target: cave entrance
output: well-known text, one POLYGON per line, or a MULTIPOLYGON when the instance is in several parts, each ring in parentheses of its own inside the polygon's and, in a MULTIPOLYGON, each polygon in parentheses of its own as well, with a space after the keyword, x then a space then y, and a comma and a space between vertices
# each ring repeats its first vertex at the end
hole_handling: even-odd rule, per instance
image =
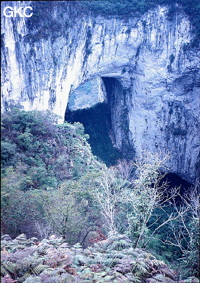
POLYGON ((110 109, 111 123, 114 141, 116 147, 120 149, 122 154, 122 157, 127 160, 134 160, 135 154, 135 150, 132 142, 131 141, 131 134, 129 128, 129 109, 130 105, 129 100, 131 93, 131 89, 123 87, 122 83, 120 78, 106 77, 102 77, 105 88, 107 100, 108 105, 110 109))
MULTIPOLYGON (((127 96, 126 90, 123 88, 119 79, 112 77, 103 77, 101 78, 103 93, 104 91, 104 101, 100 103, 95 103, 95 105, 89 108, 85 107, 82 109, 70 109, 71 102, 69 96, 69 101, 65 116, 65 121, 73 123, 74 122, 79 122, 83 124, 85 129, 85 133, 90 136, 89 141, 93 154, 97 156, 109 166, 116 164, 118 159, 123 157, 128 160, 133 159, 134 155, 134 151, 129 138, 129 123, 128 119, 127 96)), ((80 102, 80 92, 72 96, 74 105, 76 104, 75 99, 80 102)), ((93 94, 91 88, 91 92, 87 98, 90 100, 93 94)), ((87 81, 87 86, 90 84, 87 81)))
POLYGON ((107 103, 100 103, 90 108, 81 110, 71 111, 67 109, 65 117, 65 121, 73 123, 74 122, 79 122, 83 124, 85 129, 85 133, 89 135, 89 142, 91 146, 92 153, 101 159, 108 166, 114 165, 120 157, 121 155, 120 151, 114 147, 111 138, 111 118, 110 109, 107 103))
POLYGON ((168 175, 167 173, 163 179, 163 181, 167 181, 171 187, 177 187, 181 186, 182 189, 183 187, 185 191, 183 191, 183 193, 188 191, 193 185, 178 175, 174 173, 168 173, 168 175))
POLYGON ((176 188, 180 187, 180 193, 181 197, 179 196, 176 197, 175 200, 177 204, 181 204, 182 202, 182 196, 184 199, 184 195, 190 193, 191 193, 192 188, 194 187, 193 184, 190 183, 178 175, 174 173, 169 173, 164 176, 165 177, 161 180, 161 184, 165 182, 167 182, 169 186, 170 189, 175 188, 176 186, 176 188))

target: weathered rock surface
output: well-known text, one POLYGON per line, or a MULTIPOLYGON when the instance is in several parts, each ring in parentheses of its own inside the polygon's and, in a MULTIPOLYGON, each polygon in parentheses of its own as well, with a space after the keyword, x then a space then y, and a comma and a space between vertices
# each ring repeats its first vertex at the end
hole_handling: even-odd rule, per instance
MULTIPOLYGON (((40 110, 49 109, 58 114, 64 119, 67 103, 70 110, 75 110, 90 107, 99 102, 107 101, 110 105, 111 111, 112 126, 114 134, 113 140, 118 148, 124 151, 130 143, 138 158, 142 158, 144 151, 171 153, 167 164, 172 172, 176 173, 191 182, 195 182, 199 177, 200 119, 200 53, 198 49, 189 47, 193 37, 191 32, 192 28, 188 19, 180 10, 170 21, 167 16, 168 8, 160 6, 140 17, 133 17, 125 19, 96 17, 74 8, 70 3, 57 3, 53 9, 52 22, 46 22, 45 18, 37 23, 34 17, 29 19, 21 18, 9 18, 3 17, 2 22, 3 43, 2 48, 2 106, 4 110, 11 103, 19 103, 24 106, 26 110, 36 109, 40 110)), ((14 2, 9 5, 25 5, 32 2, 14 2)), ((34 13, 38 12, 36 3, 34 13)))

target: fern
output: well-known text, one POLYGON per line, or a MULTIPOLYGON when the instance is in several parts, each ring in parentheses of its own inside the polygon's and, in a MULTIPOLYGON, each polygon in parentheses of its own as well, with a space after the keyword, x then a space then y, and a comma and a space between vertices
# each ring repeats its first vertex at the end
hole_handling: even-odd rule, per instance
POLYGON ((42 282, 41 278, 37 276, 38 277, 34 276, 32 276, 28 277, 25 281, 22 282, 27 283, 42 283, 42 282))
POLYGON ((12 279, 12 278, 9 277, 9 275, 4 276, 1 280, 1 283, 16 283, 17 281, 12 279))
POLYGON ((15 278, 16 276, 16 264, 13 263, 9 261, 6 261, 2 263, 2 270, 0 270, 4 273, 1 275, 6 275, 8 273, 11 277, 15 278))
MULTIPOLYGON (((53 238, 49 240, 43 240, 39 246, 29 247, 25 244, 24 250, 6 254, 2 263, 1 272, 4 283, 13 283, 15 279, 19 283, 23 282, 28 283, 61 283, 86 282, 104 283, 108 282, 117 283, 139 283, 144 282, 145 278, 152 279, 159 273, 168 280, 168 278, 174 279, 172 271, 167 266, 164 262, 158 260, 150 254, 141 249, 134 249, 130 247, 130 242, 122 235, 115 235, 103 242, 104 247, 106 242, 107 249, 100 252, 101 242, 96 245, 85 250, 79 244, 75 245, 71 248, 67 245, 63 245, 61 239, 57 241, 53 238), (5 277, 9 273, 9 279, 5 277), (119 246, 121 250, 119 252, 119 246), (167 276, 172 274, 172 276, 167 276)), ((14 245, 18 245, 18 242, 11 241, 13 246, 14 251, 14 245)), ((171 282, 176 282, 172 280, 171 282)))
POLYGON ((133 267, 132 273, 133 271, 134 275, 140 277, 146 274, 148 274, 148 265, 143 262, 136 262, 133 267))
POLYGON ((49 267, 46 265, 40 264, 38 265, 32 269, 32 273, 35 275, 38 275, 47 268, 49 267))
POLYGON ((141 283, 141 278, 137 276, 135 276, 133 277, 131 282, 134 283, 141 283))
POLYGON ((40 264, 41 264, 42 260, 41 258, 30 257, 26 259, 24 259, 22 260, 17 262, 16 269, 18 277, 21 277, 22 276, 27 272, 32 274, 32 270, 37 266, 40 264))
POLYGON ((4 266, 3 262, 1 266, 1 276, 5 276, 8 272, 4 266))
POLYGON ((61 268, 51 269, 49 268, 48 270, 44 270, 41 274, 40 277, 43 283, 56 283, 54 282, 65 283, 78 282, 73 276, 68 273, 65 273, 65 270, 61 268))
POLYGON ((30 271, 26 272, 19 280, 19 282, 23 282, 27 279, 32 275, 30 271))
POLYGON ((45 245, 43 245, 39 247, 38 252, 40 255, 45 255, 46 253, 46 251, 48 247, 45 245))
POLYGON ((34 255, 32 254, 36 251, 36 247, 29 247, 27 248, 23 249, 25 250, 17 251, 15 252, 7 255, 7 259, 10 261, 15 262, 17 262, 25 258, 26 260, 29 256, 34 255))
POLYGON ((123 274, 125 274, 132 271, 133 267, 134 262, 135 263, 131 257, 129 256, 125 256, 124 258, 120 260, 118 264, 114 267, 114 271, 115 270, 123 274))

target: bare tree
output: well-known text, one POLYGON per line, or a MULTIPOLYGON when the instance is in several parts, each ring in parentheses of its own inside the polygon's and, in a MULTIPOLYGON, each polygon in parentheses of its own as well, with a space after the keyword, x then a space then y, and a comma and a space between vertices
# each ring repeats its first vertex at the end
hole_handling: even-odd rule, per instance
POLYGON ((34 225, 35 227, 35 229, 37 233, 41 239, 47 238, 53 233, 52 230, 51 226, 48 224, 43 223, 38 221, 36 221, 34 225))
POLYGON ((133 181, 134 176, 135 168, 133 161, 128 161, 124 159, 120 159, 115 167, 115 169, 122 179, 130 181, 133 181))
POLYGON ((116 213, 116 209, 119 203, 121 203, 123 190, 128 186, 128 182, 125 180, 121 179, 117 179, 115 170, 112 168, 108 168, 105 166, 103 166, 101 173, 95 180, 97 185, 95 188, 93 186, 93 196, 94 198, 97 202, 100 208, 101 213, 105 219, 106 220, 106 224, 105 225, 110 233, 116 233, 117 230, 116 227, 115 217, 116 213))
POLYGON ((178 219, 178 223, 172 220, 169 224, 169 228, 173 234, 173 238, 167 239, 166 238, 165 243, 176 246, 181 250, 183 254, 186 254, 191 247, 195 244, 198 239, 199 235, 197 231, 199 223, 200 214, 199 199, 199 194, 198 189, 196 186, 192 191, 184 195, 179 194, 181 201, 181 205, 177 205, 176 200, 175 202, 174 198, 172 203, 174 210, 174 215, 176 215, 176 219, 178 219), (193 230, 196 229, 196 231, 193 230))
POLYGON ((199 192, 197 187, 191 188, 190 192, 184 195, 178 194, 180 201, 178 202, 174 199, 170 200, 173 213, 169 213, 165 209, 166 216, 166 220, 157 227, 150 236, 147 243, 152 240, 155 234, 158 230, 164 226, 166 232, 164 236, 160 235, 159 240, 163 243, 167 245, 175 247, 181 251, 182 255, 180 259, 181 260, 179 269, 183 269, 182 270, 181 274, 185 274, 186 277, 191 276, 198 276, 199 264, 200 237, 199 224, 200 215, 199 198, 199 192))
POLYGON ((147 225, 152 215, 153 210, 157 207, 161 207, 167 200, 173 196, 167 195, 167 191, 168 185, 166 182, 161 182, 164 176, 165 175, 160 173, 161 168, 163 168, 166 160, 169 156, 165 156, 162 160, 159 154, 146 153, 146 154, 142 161, 138 161, 138 162, 132 164, 135 168, 136 172, 136 178, 132 182, 132 186, 127 187, 123 195, 123 201, 127 208, 127 215, 129 227, 128 228, 128 233, 133 239, 135 243, 135 247, 138 247, 144 235, 148 228, 147 225))

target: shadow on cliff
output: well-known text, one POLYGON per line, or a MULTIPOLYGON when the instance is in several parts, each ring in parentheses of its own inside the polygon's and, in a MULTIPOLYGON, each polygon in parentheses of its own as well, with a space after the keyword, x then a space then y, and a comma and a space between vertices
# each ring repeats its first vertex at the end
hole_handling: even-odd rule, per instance
POLYGON ((122 156, 118 149, 114 147, 111 139, 112 135, 111 124, 111 120, 110 109, 106 103, 102 103, 88 109, 79 110, 75 111, 66 110, 65 120, 70 123, 79 122, 83 124, 85 129, 85 133, 89 135, 89 141, 93 154, 100 158, 104 162, 109 166, 116 164, 118 159, 122 156))

